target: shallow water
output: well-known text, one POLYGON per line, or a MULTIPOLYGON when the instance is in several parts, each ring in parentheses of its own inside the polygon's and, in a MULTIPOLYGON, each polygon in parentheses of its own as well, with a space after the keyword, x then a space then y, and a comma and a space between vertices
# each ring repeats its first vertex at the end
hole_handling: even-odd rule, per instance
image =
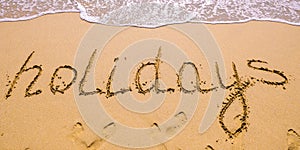
POLYGON ((210 23, 214 24, 223 23, 229 23, 246 22, 252 20, 260 20, 280 22, 295 25, 300 25, 300 0, 238 0, 180 0, 144 0, 140 1, 136 0, 62 0, 54 0, 50 1, 44 0, 0 0, 0 21, 15 21, 32 19, 43 15, 62 12, 76 12, 80 13, 80 17, 86 21, 110 25, 121 26, 130 25, 128 26, 151 27, 156 27, 170 24, 187 22, 210 23))

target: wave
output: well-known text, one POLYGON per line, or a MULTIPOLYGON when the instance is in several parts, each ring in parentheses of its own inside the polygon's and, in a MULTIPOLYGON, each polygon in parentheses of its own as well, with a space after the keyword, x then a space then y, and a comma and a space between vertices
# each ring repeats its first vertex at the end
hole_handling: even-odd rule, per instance
POLYGON ((0 22, 25 20, 32 19, 47 14, 66 12, 79 12, 81 18, 89 22, 97 23, 116 26, 129 26, 148 27, 152 28, 170 24, 190 22, 218 24, 221 23, 230 23, 245 22, 253 20, 269 21, 280 22, 295 25, 300 25, 300 0, 214 0, 0 0, 0 22))

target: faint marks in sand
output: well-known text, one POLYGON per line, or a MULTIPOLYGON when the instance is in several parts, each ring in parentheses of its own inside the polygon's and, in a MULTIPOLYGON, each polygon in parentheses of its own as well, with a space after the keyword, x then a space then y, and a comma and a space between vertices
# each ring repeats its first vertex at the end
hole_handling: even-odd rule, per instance
POLYGON ((81 122, 77 122, 77 123, 73 125, 72 132, 68 137, 76 144, 79 146, 84 148, 88 150, 95 150, 99 149, 101 145, 103 140, 97 137, 93 137, 94 138, 90 140, 85 137, 90 137, 92 136, 86 136, 86 134, 83 126, 81 122))
POLYGON ((288 150, 300 150, 300 136, 295 130, 291 129, 289 129, 287 133, 287 134, 288 150))
POLYGON ((175 134, 177 131, 179 129, 184 126, 187 122, 188 120, 186 114, 184 112, 181 112, 177 113, 174 117, 176 118, 176 122, 174 126, 171 126, 166 129, 166 133, 170 136, 175 134))
POLYGON ((205 150, 215 150, 211 145, 207 145, 205 148, 205 150))
POLYGON ((104 127, 102 131, 104 135, 105 138, 109 138, 110 137, 115 133, 116 129, 116 124, 113 122, 110 123, 104 127))

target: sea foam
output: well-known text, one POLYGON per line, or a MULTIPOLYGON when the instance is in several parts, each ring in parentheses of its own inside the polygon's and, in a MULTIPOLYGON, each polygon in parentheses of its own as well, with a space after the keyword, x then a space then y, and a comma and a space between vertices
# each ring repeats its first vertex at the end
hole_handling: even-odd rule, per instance
POLYGON ((158 27, 169 24, 191 22, 218 24, 219 23, 229 23, 246 22, 252 20, 259 20, 280 22, 295 25, 300 25, 300 0, 50 0, 0 0, 0 21, 16 21, 32 19, 47 14, 66 12, 76 12, 80 13, 80 17, 85 20, 91 22, 109 25, 120 26, 158 27))

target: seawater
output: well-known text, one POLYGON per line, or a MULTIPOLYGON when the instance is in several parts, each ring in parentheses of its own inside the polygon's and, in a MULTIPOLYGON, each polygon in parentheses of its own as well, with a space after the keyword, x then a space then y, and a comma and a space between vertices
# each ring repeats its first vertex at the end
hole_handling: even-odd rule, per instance
POLYGON ((296 25, 300 25, 300 0, 0 0, 0 21, 16 21, 32 19, 47 14, 66 12, 79 12, 81 18, 89 22, 118 26, 157 27, 170 24, 190 22, 218 24, 219 23, 229 23, 246 22, 252 20, 272 21, 296 25))

